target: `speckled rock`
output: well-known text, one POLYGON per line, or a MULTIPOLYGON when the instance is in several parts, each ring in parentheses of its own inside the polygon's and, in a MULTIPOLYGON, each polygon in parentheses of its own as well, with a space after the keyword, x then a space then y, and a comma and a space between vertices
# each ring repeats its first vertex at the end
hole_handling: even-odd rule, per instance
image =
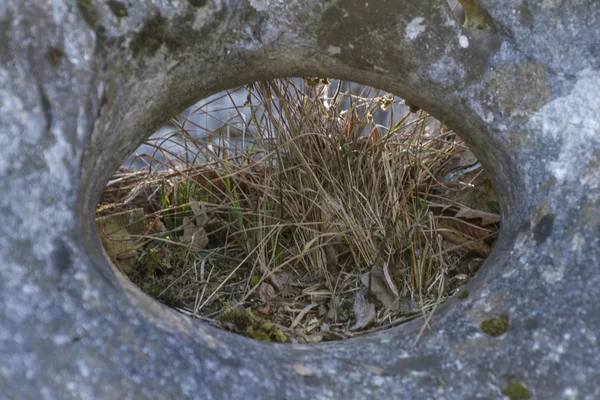
POLYGON ((600 48, 599 44, 600 0, 462 0, 468 23, 463 27, 454 18, 445 1, 208 0, 134 1, 0 0, 0 211, 0 386, 4 399, 158 399, 213 398, 310 399, 353 398, 482 399, 501 398, 518 382, 520 392, 539 399, 600 399, 600 265, 600 48), (343 342, 310 346, 262 344, 192 321, 144 295, 109 265, 101 250, 94 223, 94 208, 104 184, 123 159, 175 111, 223 89, 255 80, 293 75, 338 77, 389 90, 426 109, 465 138, 493 179, 503 213, 503 229, 493 254, 468 286, 468 298, 449 301, 436 311, 416 345, 422 318, 392 330, 343 342), (497 336, 482 332, 482 323, 500 318, 509 322, 497 336))

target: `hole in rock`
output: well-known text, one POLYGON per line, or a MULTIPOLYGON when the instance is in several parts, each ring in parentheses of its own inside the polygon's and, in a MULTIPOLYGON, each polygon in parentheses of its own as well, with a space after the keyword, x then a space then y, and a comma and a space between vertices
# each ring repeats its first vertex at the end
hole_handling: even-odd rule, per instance
POLYGON ((473 276, 493 248, 499 227, 499 208, 486 173, 465 143, 442 123, 416 107, 391 94, 357 84, 319 78, 294 78, 255 83, 214 95, 183 112, 150 137, 109 180, 97 208, 97 225, 103 246, 116 267, 147 294, 185 314, 207 321, 215 326, 261 340, 299 343, 345 339, 395 326, 432 311, 455 293, 463 300, 469 293, 461 287, 473 276))

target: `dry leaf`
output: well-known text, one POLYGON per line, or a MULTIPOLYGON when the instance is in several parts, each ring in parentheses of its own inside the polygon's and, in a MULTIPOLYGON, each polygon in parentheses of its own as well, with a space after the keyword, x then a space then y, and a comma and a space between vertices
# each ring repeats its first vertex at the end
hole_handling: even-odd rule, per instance
POLYGON ((446 174, 448 174, 454 171, 472 166, 479 161, 469 148, 465 146, 461 146, 455 153, 451 160, 448 163, 445 170, 447 171, 446 174))
POLYGON ((394 283, 391 278, 389 271, 389 265, 386 261, 383 265, 383 270, 384 276, 388 285, 388 286, 392 292, 396 297, 399 297, 399 294, 395 284, 394 283))
POLYGON ((265 315, 271 315, 273 312, 273 307, 270 305, 266 305, 263 307, 259 307, 258 306, 257 311, 265 315))
POLYGON ((328 303, 328 309, 327 313, 325 317, 327 320, 332 321, 336 324, 339 314, 339 310, 341 306, 341 302, 338 296, 334 296, 328 303))
POLYGON ((205 226, 208 221, 208 217, 206 207, 203 203, 199 202, 191 202, 190 207, 194 216, 196 226, 203 227, 205 226))
POLYGON ((346 250, 343 239, 340 235, 335 235, 328 240, 325 246, 325 252, 327 267, 330 272, 333 272, 339 269, 339 255, 346 250))
POLYGON ((184 233, 181 241, 191 247, 191 251, 195 251, 195 252, 203 250, 207 245, 209 240, 206 231, 201 227, 195 225, 189 217, 185 217, 183 221, 184 229, 184 233))
POLYGON ((259 296, 262 301, 267 302, 271 300, 275 297, 276 293, 274 288, 268 283, 264 282, 260 284, 259 291, 259 296))
POLYGON ((158 216, 156 219, 149 224, 150 226, 151 232, 156 233, 162 233, 167 231, 167 229, 158 216))
POLYGON ((491 252, 491 247, 479 239, 475 239, 466 235, 455 232, 448 231, 444 230, 440 230, 439 233, 445 240, 450 241, 456 244, 472 251, 484 257, 488 257, 491 252))
POLYGON ((429 210, 436 216, 449 217, 456 220, 460 220, 466 222, 471 222, 483 226, 494 225, 495 230, 495 224, 499 223, 501 219, 499 215, 466 207, 458 207, 447 205, 433 203, 428 201, 429 210), (470 220, 480 220, 478 221, 468 221, 470 220))
POLYGON ((322 341, 324 336, 322 333, 316 333, 318 332, 314 333, 309 334, 311 335, 306 335, 307 341, 307 343, 317 343, 322 341))
POLYGON ((356 322, 350 329, 350 331, 358 330, 363 328, 370 324, 375 318, 376 314, 375 305, 370 303, 359 295, 356 295, 354 303, 353 310, 356 317, 356 322))
POLYGON ((293 332, 295 333, 295 337, 294 338, 297 343, 318 343, 322 341, 324 336, 322 333, 315 333, 307 334, 303 333, 300 329, 293 332))
POLYGON ((375 124, 371 123, 370 134, 368 138, 368 142, 369 144, 373 144, 381 138, 382 136, 379 129, 375 124))
POLYGON ((305 377, 309 377, 313 375, 314 374, 312 370, 305 366, 301 364, 295 363, 297 364, 293 364, 292 369, 293 367, 294 372, 301 376, 305 377))
POLYGON ((370 290, 385 307, 394 311, 398 310, 398 299, 391 290, 386 282, 384 274, 375 264, 370 271, 361 275, 361 282, 370 289, 370 290))
POLYGON ((409 298, 403 298, 398 301, 398 308, 401 314, 405 315, 406 314, 410 314, 415 313, 420 311, 420 309, 417 303, 411 299, 409 298))
POLYGON ((439 226, 442 228, 446 228, 460 234, 465 235, 474 239, 491 239, 497 237, 497 229, 492 229, 484 228, 466 221, 459 219, 454 218, 452 219, 438 219, 440 222, 439 226))
POLYGON ((306 315, 310 310, 319 305, 320 304, 314 303, 304 307, 304 308, 296 317, 290 326, 290 330, 296 327, 306 315))
POLYGON ((282 272, 278 273, 272 274, 269 280, 275 287, 277 290, 281 290, 288 284, 292 281, 292 277, 289 273, 285 272, 282 272))
POLYGON ((469 253, 470 250, 467 249, 462 247, 458 247, 457 244, 449 240, 443 239, 442 241, 442 245, 441 247, 444 252, 448 252, 451 251, 461 257, 464 256, 469 253))
POLYGON ((319 317, 323 317, 327 314, 328 310, 325 304, 320 304, 317 311, 317 316, 319 317))
POLYGON ((455 216, 456 218, 475 219, 481 219, 481 225, 484 226, 490 225, 495 223, 499 223, 501 219, 500 215, 472 209, 470 208, 462 207, 456 212, 455 216))

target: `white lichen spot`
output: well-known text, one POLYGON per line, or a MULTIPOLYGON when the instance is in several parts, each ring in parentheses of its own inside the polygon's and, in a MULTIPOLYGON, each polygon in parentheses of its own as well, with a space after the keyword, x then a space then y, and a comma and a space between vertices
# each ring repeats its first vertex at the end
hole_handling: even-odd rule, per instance
POLYGON ((548 171, 557 178, 557 184, 568 183, 582 183, 590 187, 595 187, 598 182, 595 173, 589 174, 589 164, 594 158, 594 149, 600 148, 600 120, 589 116, 595 115, 600 107, 600 71, 593 71, 588 69, 578 73, 576 84, 568 95, 553 100, 542 107, 530 120, 531 129, 541 131, 545 139, 550 143, 555 142, 559 151, 553 156, 554 160, 547 164, 548 171))
POLYGON ((600 169, 592 167, 588 168, 580 180, 581 185, 588 186, 592 190, 596 190, 600 188, 600 169))
POLYGON ((29 296, 36 295, 40 293, 40 289, 38 285, 32 284, 27 283, 22 286, 22 292, 27 295, 29 296))
POLYGON ((336 55, 341 54, 341 48, 337 46, 332 46, 330 45, 327 50, 328 54, 332 56, 336 55))
POLYGON ((62 334, 58 334, 53 336, 52 335, 52 340, 53 344, 57 346, 61 346, 71 342, 73 341, 73 337, 70 335, 62 334))
POLYGON ((547 282, 552 284, 558 282, 562 280, 564 276, 564 266, 562 263, 557 266, 547 266, 542 273, 542 278, 547 282))
POLYGON ((208 334, 203 334, 202 337, 207 345, 208 348, 214 350, 217 348, 217 343, 214 337, 208 334))
POLYGON ((549 335, 545 329, 540 329, 542 330, 535 331, 533 335, 534 344, 532 346, 532 351, 540 351, 544 353, 543 359, 547 360, 551 362, 556 363, 560 362, 561 357, 565 352, 565 348, 563 343, 557 342, 554 338, 549 335))
POLYGON ((387 380, 385 377, 376 375, 371 378, 371 381, 375 386, 380 387, 384 386, 386 384, 387 380))
POLYGON ((570 400, 575 400, 579 398, 578 390, 570 387, 568 387, 563 391, 564 397, 565 399, 570 400))
POLYGON ((467 37, 463 35, 462 34, 459 38, 459 45, 463 48, 468 48, 469 44, 469 41, 467 37))
POLYGON ((452 58, 448 56, 443 56, 427 68, 427 73, 431 80, 446 85, 455 84, 456 82, 464 79, 465 75, 464 68, 452 58))
POLYGON ((506 279, 506 278, 510 278, 512 276, 517 272, 516 268, 511 268, 502 274, 502 277, 506 279))
POLYGON ((486 116, 485 121, 488 123, 492 123, 494 121, 494 117, 492 113, 490 111, 486 116))
POLYGON ((584 236, 579 233, 576 233, 573 237, 571 241, 571 249, 574 251, 578 251, 578 252, 582 250, 586 243, 586 240, 584 236))
POLYGON ((268 11, 271 5, 271 2, 267 0, 251 0, 250 3, 253 8, 260 12, 268 11))
POLYGON ((405 32, 407 39, 412 40, 416 39, 420 34, 424 32, 426 27, 423 23, 424 19, 423 17, 416 17, 406 26, 405 31, 405 32))
POLYGON ((549 164, 553 167, 554 171, 554 176, 560 181, 562 181, 566 179, 568 172, 568 168, 565 168, 567 167, 561 165, 561 163, 553 162, 549 164))
POLYGON ((542 8, 547 9, 549 9, 557 7, 558 5, 562 3, 560 0, 545 0, 541 2, 541 4, 542 8))
POLYGON ((595 335, 592 331, 585 328, 581 328, 580 331, 581 334, 583 334, 592 346, 596 346, 597 344, 597 339, 595 335))

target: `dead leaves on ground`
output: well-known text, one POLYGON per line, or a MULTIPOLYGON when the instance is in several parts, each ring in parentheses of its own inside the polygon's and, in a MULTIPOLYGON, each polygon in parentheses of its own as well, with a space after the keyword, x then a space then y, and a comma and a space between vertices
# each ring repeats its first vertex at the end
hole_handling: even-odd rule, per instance
POLYGON ((458 207, 429 203, 429 209, 436 217, 439 233, 444 239, 450 243, 445 250, 462 247, 476 253, 481 256, 486 257, 490 254, 498 233, 500 221, 499 215, 478 210, 474 210, 466 207, 458 207))
POLYGON ((206 207, 201 202, 193 202, 189 204, 193 214, 193 217, 184 217, 183 222, 183 235, 180 240, 183 243, 190 246, 190 250, 197 252, 202 251, 207 245, 209 241, 207 232, 206 232, 205 227, 209 219, 207 215, 206 207))
POLYGON ((374 263, 370 271, 362 274, 361 279, 364 286, 368 288, 371 293, 388 309, 394 311, 398 311, 402 314, 408 314, 418 310, 417 304, 409 298, 401 298, 395 285, 389 276, 389 273, 384 273, 384 270, 388 270, 389 266, 385 263, 382 271, 374 263))
POLYGON ((369 302, 360 294, 358 294, 355 299, 353 309, 356 318, 356 322, 351 328, 350 326, 350 331, 356 331, 362 329, 366 327, 374 321, 376 314, 375 305, 369 302))
MULTIPOLYGON (((370 270, 359 276, 363 286, 357 293, 350 296, 342 297, 321 286, 323 294, 320 298, 309 296, 309 303, 302 303, 305 299, 294 298, 286 293, 290 286, 297 283, 288 272, 272 272, 269 267, 257 265, 257 271, 263 278, 256 292, 256 297, 262 304, 255 309, 277 322, 277 313, 288 313, 283 320, 293 321, 285 326, 277 325, 286 341, 294 343, 315 343, 325 340, 355 336, 358 332, 369 328, 376 324, 378 316, 377 301, 397 316, 412 314, 419 311, 418 305, 408 297, 401 297, 400 291, 394 282, 390 264, 384 263, 379 267, 372 265, 370 270)), ((427 201, 429 211, 436 217, 437 231, 444 239, 442 251, 454 251, 460 248, 486 258, 490 253, 497 235, 500 222, 499 215, 469 208, 438 204, 427 201)), ((204 250, 208 243, 208 237, 205 227, 210 222, 205 206, 201 203, 192 201, 189 205, 192 214, 185 218, 182 225, 183 231, 181 242, 189 246, 190 250, 196 252, 204 250)), ((329 273, 336 276, 342 272, 340 265, 341 256, 348 253, 348 248, 342 235, 332 232, 332 236, 324 242, 324 255, 329 273)), ((166 229, 158 216, 148 222, 149 231, 164 232, 166 229)), ((466 275, 458 274, 451 279, 466 279, 466 275)))

